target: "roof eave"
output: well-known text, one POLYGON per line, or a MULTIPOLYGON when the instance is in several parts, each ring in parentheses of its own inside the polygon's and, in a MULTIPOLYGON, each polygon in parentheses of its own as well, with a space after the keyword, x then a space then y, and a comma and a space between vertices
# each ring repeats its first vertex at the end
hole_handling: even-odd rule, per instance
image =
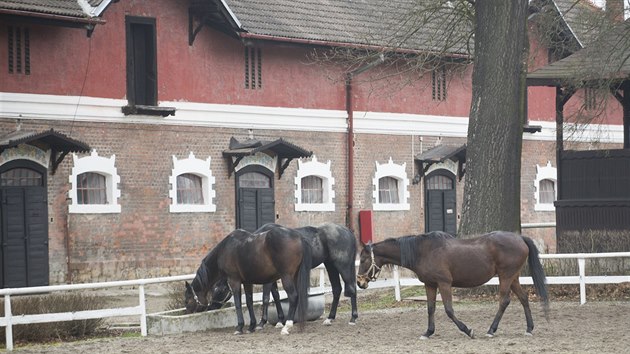
POLYGON ((28 11, 5 9, 0 9, 0 15, 21 17, 26 18, 38 19, 50 24, 62 24, 69 27, 75 27, 80 28, 89 25, 105 24, 107 22, 100 18, 77 17, 61 15, 50 14, 28 11))
MULTIPOLYGON (((270 35, 262 34, 258 34, 247 32, 238 32, 238 36, 242 39, 249 39, 280 42, 326 47, 342 47, 371 50, 381 52, 392 52, 406 54, 430 54, 432 51, 404 48, 398 48, 383 46, 346 42, 342 42, 321 40, 270 35)), ((471 59, 470 55, 455 53, 447 53, 446 56, 453 58, 469 60, 471 59)))

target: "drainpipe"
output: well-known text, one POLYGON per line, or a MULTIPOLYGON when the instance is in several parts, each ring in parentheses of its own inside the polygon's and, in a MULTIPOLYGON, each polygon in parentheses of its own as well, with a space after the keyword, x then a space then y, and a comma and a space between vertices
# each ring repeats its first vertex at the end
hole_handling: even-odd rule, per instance
POLYGON ((350 72, 346 73, 345 87, 346 99, 347 123, 347 160, 348 172, 347 176, 348 180, 347 195, 347 202, 346 225, 350 230, 354 232, 353 223, 353 202, 354 180, 354 132, 353 111, 352 88, 352 81, 353 77, 370 69, 384 62, 384 55, 380 54, 378 58, 371 62, 350 72))

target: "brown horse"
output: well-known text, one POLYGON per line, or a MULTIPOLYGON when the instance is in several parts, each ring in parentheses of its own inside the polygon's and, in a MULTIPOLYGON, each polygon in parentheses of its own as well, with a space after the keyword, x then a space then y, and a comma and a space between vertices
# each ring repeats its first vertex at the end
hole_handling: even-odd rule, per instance
POLYGON ((227 279, 227 283, 234 295, 234 300, 237 317, 236 335, 243 333, 244 322, 241 299, 241 285, 243 285, 250 319, 249 332, 255 331, 256 319, 253 306, 253 284, 265 284, 281 280, 289 300, 288 318, 281 333, 289 334, 296 312, 300 318, 306 318, 310 272, 312 260, 312 250, 310 244, 296 231, 282 227, 278 227, 255 235, 240 228, 232 232, 211 250, 202 261, 192 282, 185 285, 184 301, 187 313, 197 312, 199 308, 206 308, 210 305, 202 303, 199 299, 206 299, 208 293, 215 291, 220 281, 227 279))
POLYGON ((427 340, 435 331, 434 317, 437 292, 439 288, 446 313, 459 329, 471 338, 475 337, 472 330, 456 318, 452 306, 452 287, 470 288, 484 284, 494 276, 498 276, 500 301, 498 311, 487 333, 491 338, 495 333, 503 314, 510 302, 510 290, 514 292, 524 308, 527 325, 527 335, 531 335, 534 326, 527 295, 519 284, 519 274, 527 260, 537 294, 542 298, 546 318, 548 311, 548 300, 545 276, 538 254, 538 250, 531 239, 514 233, 497 231, 474 238, 466 239, 458 239, 446 233, 440 232, 432 232, 425 235, 400 237, 396 239, 392 238, 373 244, 364 245, 360 258, 360 263, 357 279, 358 287, 365 289, 370 281, 374 281, 378 276, 383 265, 392 264, 407 268, 415 272, 420 281, 424 282, 427 295, 428 319, 428 328, 421 338, 427 340))

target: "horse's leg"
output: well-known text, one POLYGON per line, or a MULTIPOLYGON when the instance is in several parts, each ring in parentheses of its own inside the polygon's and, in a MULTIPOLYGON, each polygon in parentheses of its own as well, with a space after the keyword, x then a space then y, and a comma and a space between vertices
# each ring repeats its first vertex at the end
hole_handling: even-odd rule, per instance
POLYGON ((522 305, 524 309, 527 324, 527 328, 526 335, 531 335, 534 325, 529 304, 528 300, 528 296, 526 292, 522 288, 517 277, 511 284, 511 290, 515 293, 522 305))
POLYGON ((230 288, 232 289, 233 295, 234 304, 237 316, 237 325, 236 330, 234 334, 243 334, 244 321, 242 309, 241 286, 240 282, 230 282, 230 288))
POLYGON ((426 332, 421 336, 421 339, 427 339, 434 333, 435 329, 434 317, 435 313, 436 306, 437 288, 429 285, 425 284, 425 288, 427 297, 428 324, 426 332))
POLYGON ((486 335, 489 337, 493 337, 495 333, 498 328, 499 323, 506 309, 510 302, 510 282, 500 278, 499 281, 499 308, 491 325, 486 335))
POLYGON ((351 325, 355 324, 358 317, 357 302, 357 292, 356 285, 357 287, 355 267, 353 262, 350 267, 344 267, 347 271, 341 270, 341 276, 344 281, 344 294, 346 297, 350 297, 351 305, 351 319, 349 323, 351 325))
POLYGON ((284 326, 285 322, 285 318, 279 293, 277 285, 277 281, 274 281, 271 285, 270 290, 275 304, 278 321, 275 327, 277 328, 281 328, 284 326))
POLYGON ((473 330, 469 328, 462 322, 456 317, 452 306, 452 291, 450 283, 439 283, 438 285, 447 316, 453 321, 460 330, 471 338, 474 338, 474 334, 473 330))
POLYGON ((329 280, 331 284, 332 292, 333 297, 328 318, 322 323, 325 325, 330 325, 335 318, 338 305, 341 293, 342 288, 339 276, 339 272, 337 270, 331 263, 325 262, 324 264, 327 270, 329 280))
POLYGON ((289 309, 287 319, 285 324, 282 329, 281 334, 285 335, 289 335, 289 330, 293 327, 294 319, 297 308, 298 302, 298 291, 296 286, 292 277, 288 276, 282 278, 282 282, 284 290, 286 291, 289 303, 289 309))
POLYGON ((261 319, 256 329, 260 330, 264 329, 264 327, 268 320, 268 310, 272 283, 268 283, 263 285, 262 300, 262 312, 261 319))
POLYGON ((243 284, 243 287, 245 292, 246 300, 246 304, 248 308, 248 312, 250 317, 250 324, 248 329, 248 333, 251 333, 255 331, 256 323, 256 319, 253 302, 253 285, 251 284, 243 284))

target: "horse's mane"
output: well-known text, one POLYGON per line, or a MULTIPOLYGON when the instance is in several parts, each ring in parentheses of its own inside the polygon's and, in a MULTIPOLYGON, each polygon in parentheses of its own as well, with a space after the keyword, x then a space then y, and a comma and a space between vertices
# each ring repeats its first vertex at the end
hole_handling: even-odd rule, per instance
POLYGON ((401 262, 401 266, 408 268, 413 267, 419 255, 420 242, 426 240, 441 243, 445 240, 454 238, 455 237, 443 231, 434 231, 427 234, 402 236, 396 239, 387 239, 390 240, 396 240, 400 246, 401 262))
POLYGON ((212 263, 216 262, 217 255, 221 252, 228 240, 232 234, 227 236, 207 253, 207 254, 203 259, 198 269, 197 270, 195 279, 192 281, 197 280, 200 284, 203 289, 208 289, 214 284, 209 284, 209 270, 212 263))

